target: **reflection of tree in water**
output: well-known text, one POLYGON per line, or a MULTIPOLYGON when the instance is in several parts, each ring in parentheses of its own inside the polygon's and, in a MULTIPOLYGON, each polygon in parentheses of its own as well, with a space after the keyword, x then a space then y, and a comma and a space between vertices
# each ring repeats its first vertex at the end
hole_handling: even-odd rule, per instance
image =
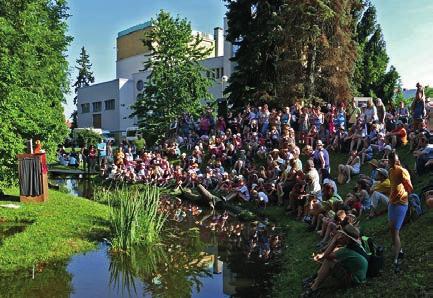
POLYGON ((112 287, 124 293, 133 294, 136 290, 134 278, 142 280, 147 286, 145 290, 155 297, 190 297, 193 287, 199 292, 202 285, 200 278, 211 275, 207 269, 208 262, 204 262, 207 256, 203 255, 204 243, 201 241, 198 229, 191 229, 183 232, 179 231, 167 238, 164 245, 155 245, 151 247, 143 248, 138 248, 131 251, 129 255, 116 255, 111 257, 110 272, 110 282, 112 287))
POLYGON ((28 271, 20 273, 14 273, 13 275, 9 276, 0 275, 0 297, 69 297, 73 290, 71 283, 72 279, 72 275, 66 271, 66 264, 55 264, 45 268, 36 268, 36 272, 35 279, 32 279, 32 273, 28 271))

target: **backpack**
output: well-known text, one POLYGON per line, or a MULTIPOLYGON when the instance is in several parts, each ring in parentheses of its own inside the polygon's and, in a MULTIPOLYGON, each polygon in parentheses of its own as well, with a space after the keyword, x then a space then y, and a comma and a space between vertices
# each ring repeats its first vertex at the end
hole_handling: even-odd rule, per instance
POLYGON ((361 244, 366 253, 368 257, 368 266, 367 277, 375 277, 379 275, 383 272, 384 267, 384 263, 383 246, 380 246, 375 243, 372 238, 365 236, 361 236, 361 244))
POLYGON ((423 215, 424 212, 420 198, 417 194, 414 193, 409 195, 408 202, 408 210, 406 214, 405 222, 408 222, 413 221, 422 215, 423 215))

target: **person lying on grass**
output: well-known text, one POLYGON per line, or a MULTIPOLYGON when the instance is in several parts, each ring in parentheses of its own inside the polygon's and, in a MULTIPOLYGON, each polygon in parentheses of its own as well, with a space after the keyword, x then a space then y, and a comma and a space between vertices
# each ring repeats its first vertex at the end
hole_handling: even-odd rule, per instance
POLYGON ((316 275, 307 289, 301 297, 308 297, 319 290, 325 288, 343 288, 365 283, 367 274, 368 264, 367 257, 360 243, 360 235, 359 230, 349 223, 342 230, 336 233, 329 245, 324 252, 314 256, 314 260, 322 264, 316 275))

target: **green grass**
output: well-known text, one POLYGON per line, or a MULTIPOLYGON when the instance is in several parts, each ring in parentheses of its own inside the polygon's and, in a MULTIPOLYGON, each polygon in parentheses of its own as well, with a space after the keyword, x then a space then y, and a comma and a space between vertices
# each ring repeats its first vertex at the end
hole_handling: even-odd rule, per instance
MULTIPOLYGON (((385 215, 369 220, 365 219, 361 220, 361 229, 365 235, 372 237, 379 244, 384 246, 386 262, 385 272, 381 276, 368 280, 367 284, 359 287, 339 291, 329 296, 339 295, 353 297, 389 297, 393 296, 400 297, 421 297, 428 294, 432 294, 431 278, 433 274, 433 212, 429 211, 417 220, 405 226, 401 232, 402 245, 406 251, 406 257, 402 267, 403 273, 398 275, 393 274, 392 267, 391 239, 387 226, 387 216, 385 215)), ((285 236, 285 247, 282 258, 282 272, 274 279, 274 297, 298 297, 302 291, 302 280, 311 275, 320 267, 312 260, 312 254, 315 250, 315 244, 321 239, 314 233, 306 231, 306 225, 286 215, 280 207, 269 207, 261 212, 283 228, 285 236)), ((412 170, 414 163, 414 159, 406 146, 398 151, 402 163, 412 170)), ((420 176, 412 175, 412 181, 416 192, 420 192, 422 188, 429 184, 430 180, 428 175, 420 176)), ((332 173, 334 177, 339 163, 345 163, 347 159, 347 154, 339 154, 331 153, 332 173)), ((351 182, 343 185, 338 185, 338 192, 343 197, 356 186, 356 176, 351 182)), ((363 165, 361 172, 368 175, 370 170, 369 165, 363 165)))
POLYGON ((111 236, 111 242, 112 250, 116 252, 127 252, 134 246, 147 246, 159 242, 161 233, 165 222, 167 218, 165 214, 158 212, 160 199, 160 189, 154 186, 146 185, 142 186, 121 186, 120 188, 112 189, 98 188, 95 192, 95 199, 99 202, 103 202, 109 204, 109 219, 112 233, 111 236))
MULTIPOLYGON (((22 269, 30 269, 34 266, 39 267, 51 262, 63 261, 77 253, 95 248, 96 243, 109 233, 107 221, 109 212, 109 207, 88 200, 59 192, 50 190, 48 201, 40 204, 34 203, 23 204, 18 202, 11 202, 22 206, 17 210, 12 209, 0 208, 0 221, 11 222, 26 222, 31 224, 22 232, 5 239, 0 247, 0 275, 6 275, 22 269)), ((5 193, 11 195, 18 195, 18 189, 11 189, 5 193)))

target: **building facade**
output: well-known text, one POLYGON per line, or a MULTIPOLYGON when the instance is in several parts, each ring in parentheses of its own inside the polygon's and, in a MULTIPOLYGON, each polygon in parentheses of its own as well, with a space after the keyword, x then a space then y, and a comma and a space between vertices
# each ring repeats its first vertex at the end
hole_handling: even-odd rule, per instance
MULTIPOLYGON (((137 119, 129 116, 133 113, 131 107, 137 98, 144 90, 146 80, 149 75, 149 71, 143 71, 143 64, 149 57, 150 51, 142 41, 147 31, 151 29, 151 22, 145 22, 122 31, 118 33, 117 40, 116 79, 82 88, 78 90, 77 108, 78 112, 77 117, 78 127, 82 128, 89 127, 99 128, 110 131, 115 137, 121 137, 128 127, 137 126, 137 119)), ((213 35, 195 31, 193 35, 198 35, 203 39, 202 46, 212 49, 211 54, 205 59, 200 62, 207 70, 204 74, 215 81, 209 90, 215 99, 222 98, 222 93, 228 82, 223 81, 223 76, 230 77, 233 70, 233 66, 230 60, 234 51, 231 43, 226 41, 224 37, 227 29, 227 21, 224 19, 224 29, 216 27, 213 35)))

